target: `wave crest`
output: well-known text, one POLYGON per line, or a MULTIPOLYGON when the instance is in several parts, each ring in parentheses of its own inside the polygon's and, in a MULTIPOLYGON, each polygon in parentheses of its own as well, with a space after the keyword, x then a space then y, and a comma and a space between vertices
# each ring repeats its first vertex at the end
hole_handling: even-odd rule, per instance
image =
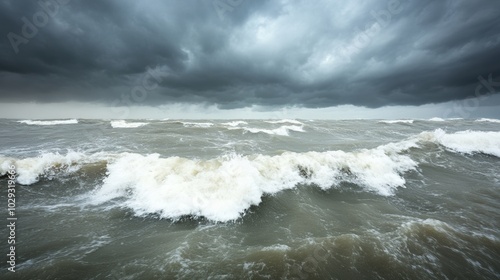
POLYGON ((482 118, 475 121, 478 122, 487 122, 496 123, 500 123, 500 119, 494 119, 486 118, 482 118))
POLYGON ((73 124, 78 124, 78 120, 76 119, 72 119, 68 120, 48 120, 44 121, 40 120, 26 120, 16 121, 19 123, 30 125, 49 126, 54 125, 73 124))
POLYGON ((113 128, 137 128, 146 125, 150 123, 144 123, 138 122, 128 123, 124 120, 114 120, 116 121, 111 121, 110 123, 113 128))
POLYGON ((238 219, 250 206, 259 204, 263 195, 276 193, 286 189, 291 189, 300 184, 315 185, 323 189, 328 189, 342 182, 353 182, 367 191, 374 192, 385 196, 392 195, 396 188, 404 186, 405 180, 400 174, 415 168, 416 163, 407 156, 390 153, 383 147, 375 149, 349 153, 341 151, 297 153, 287 152, 278 156, 268 156, 264 155, 246 156, 232 155, 205 161, 175 157, 161 158, 158 153, 145 156, 137 154, 125 154, 116 161, 108 165, 108 175, 101 188, 92 195, 92 203, 99 204, 120 197, 126 197, 125 205, 133 210, 138 215, 157 214, 164 218, 176 219, 184 215, 201 216, 214 221, 228 221, 238 219))
POLYGON ((222 125, 224 125, 232 127, 236 127, 243 124, 249 124, 245 121, 230 121, 232 122, 222 123, 222 125))
POLYGON ((285 123, 298 125, 302 125, 305 124, 301 122, 293 119, 281 119, 283 120, 269 121, 265 121, 266 123, 275 124, 285 124, 285 123))
POLYGON ((286 125, 273 129, 256 128, 246 127, 228 127, 228 129, 233 130, 242 130, 256 134, 257 133, 263 133, 271 135, 288 136, 289 136, 289 131, 301 132, 305 132, 302 126, 290 125, 286 125))
POLYGON ((409 149, 419 148, 420 143, 434 143, 446 147, 449 151, 469 154, 480 152, 500 157, 500 132, 484 131, 464 131, 448 133, 441 129, 423 132, 404 141, 386 144, 373 149, 365 149, 352 152, 336 151, 295 153, 287 152, 274 156, 258 154, 245 156, 241 155, 228 155, 208 160, 200 160, 175 157, 162 158, 159 154, 142 155, 133 153, 112 154, 104 153, 88 154, 70 151, 65 155, 54 153, 45 153, 38 157, 19 159, 0 156, 0 175, 5 175, 10 165, 15 165, 18 175, 17 179, 20 184, 28 185, 38 182, 41 178, 59 174, 75 172, 87 164, 98 162, 107 162, 107 175, 103 180, 103 184, 89 194, 90 204, 102 204, 120 197, 121 205, 132 209, 136 215, 156 214, 164 218, 177 219, 185 215, 202 216, 213 221, 228 221, 237 219, 253 205, 259 205, 263 196, 275 194, 283 190, 292 189, 300 185, 314 186, 325 189, 342 187, 342 182, 354 183, 361 190, 385 196, 394 195, 397 188, 405 186, 405 173, 416 169, 417 163, 406 154, 409 149))
POLYGON ((189 127, 202 128, 209 128, 213 126, 215 124, 207 122, 205 123, 187 122, 180 122, 182 123, 184 127, 189 128, 189 127))
POLYGON ((461 131, 449 134, 442 129, 436 129, 435 131, 422 133, 418 136, 419 140, 432 142, 440 144, 448 149, 456 152, 468 154, 479 153, 483 153, 500 157, 500 132, 488 131, 461 131))
POLYGON ((413 120, 383 120, 378 122, 381 123, 392 124, 399 123, 404 123, 411 124, 415 121, 413 120))
POLYGON ((17 183, 24 185, 30 185, 39 181, 41 177, 50 177, 54 176, 58 173, 71 173, 80 169, 83 165, 104 160, 103 154, 100 153, 89 156, 84 153, 78 152, 70 151, 64 155, 57 153, 44 153, 37 157, 18 159, 0 156, 0 175, 5 175, 10 165, 15 165, 17 174, 17 183))

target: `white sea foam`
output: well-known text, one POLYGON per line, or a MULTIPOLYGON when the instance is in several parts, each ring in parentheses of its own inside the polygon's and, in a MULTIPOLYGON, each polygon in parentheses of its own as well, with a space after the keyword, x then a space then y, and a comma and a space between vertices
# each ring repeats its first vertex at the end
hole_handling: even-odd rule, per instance
POLYGON ((287 152, 277 156, 256 155, 252 156, 227 156, 205 161, 188 159, 176 157, 162 158, 157 153, 145 156, 137 154, 124 154, 108 166, 108 175, 103 184, 92 196, 92 203, 99 204, 120 197, 126 197, 125 206, 132 208, 137 215, 157 214, 162 217, 175 219, 185 215, 202 216, 215 221, 227 221, 239 218, 250 206, 259 204, 263 195, 276 193, 285 189, 294 188, 298 183, 313 184, 325 189, 337 186, 342 181, 355 183, 363 189, 383 195, 392 195, 397 187, 404 187, 405 179, 401 176, 405 172, 415 168, 416 163, 408 157, 395 153, 396 148, 383 146, 379 148, 349 153, 341 151, 297 153, 287 152))
POLYGON ((263 251, 286 251, 292 249, 288 246, 283 244, 275 244, 277 245, 268 246, 261 249, 263 251))
POLYGON ((107 162, 107 175, 102 185, 89 194, 90 203, 95 204, 105 203, 116 198, 123 198, 122 206, 129 207, 137 215, 155 214, 165 218, 176 219, 184 215, 202 216, 215 221, 229 221, 239 218, 251 205, 259 205, 263 196, 294 188, 299 184, 314 185, 323 189, 339 187, 341 182, 355 183, 362 190, 385 196, 393 195, 398 187, 405 187, 404 173, 416 169, 417 163, 404 153, 409 149, 418 148, 420 144, 430 142, 442 145, 451 151, 463 153, 486 153, 500 157, 500 132, 464 131, 453 133, 447 133, 441 129, 424 132, 401 142, 391 143, 372 149, 365 149, 352 152, 336 151, 295 153, 287 152, 274 156, 256 154, 247 156, 235 155, 220 157, 208 160, 199 160, 176 157, 161 158, 159 154, 143 155, 131 153, 125 153, 117 155, 102 153, 88 155, 80 152, 69 152, 65 155, 54 153, 45 153, 38 157, 21 159, 17 159, 0 156, 0 175, 5 175, 10 165, 14 164, 18 173, 18 183, 26 185, 35 183, 42 177, 48 177, 62 173, 71 173, 81 168, 84 164, 103 161, 107 162))
POLYGON ((417 137, 422 141, 428 141, 440 144, 448 149, 456 152, 469 154, 476 153, 484 153, 500 157, 500 132, 486 131, 462 131, 449 134, 442 129, 438 129, 431 132, 423 132, 417 137))
POLYGON ((496 123, 500 123, 500 119, 492 119, 486 118, 482 118, 475 121, 478 122, 487 122, 496 123))
POLYGON ((64 155, 57 153, 44 153, 37 157, 18 159, 0 156, 0 175, 5 175, 10 165, 15 165, 17 174, 17 183, 24 185, 30 185, 38 182, 41 176, 45 176, 49 177, 58 173, 71 173, 81 168, 82 164, 95 162, 106 159, 101 155, 104 155, 100 153, 88 156, 83 153, 70 151, 64 155))
POLYGON ((444 118, 434 117, 427 120, 428 121, 437 122, 454 121, 459 120, 463 120, 463 118, 444 118))
POLYGON ((381 120, 383 121, 379 121, 379 123, 386 123, 388 124, 403 123, 411 124, 415 121, 413 120, 381 120))
POLYGON ((189 127, 204 128, 208 128, 213 126, 215 124, 211 123, 207 123, 209 122, 204 123, 188 122, 180 122, 182 123, 184 127, 189 127))
POLYGON ((116 121, 111 121, 110 123, 113 128, 135 128, 147 125, 150 123, 135 122, 129 123, 124 120, 114 120, 116 121))
POLYGON ((301 132, 305 132, 302 126, 290 125, 286 125, 284 126, 280 126, 279 128, 273 129, 254 128, 248 127, 229 127, 228 129, 234 130, 235 129, 239 129, 247 131, 253 133, 263 133, 271 135, 289 136, 289 131, 301 132))
POLYGON ((444 122, 445 120, 446 119, 435 117, 430 119, 429 120, 429 121, 440 122, 444 122))
POLYGON ((53 125, 72 124, 78 124, 78 120, 76 119, 71 119, 69 120, 44 120, 46 121, 38 120, 22 120, 17 122, 25 124, 30 125, 49 126, 53 125))
POLYGON ((224 125, 232 127, 236 127, 243 124, 248 124, 247 122, 243 121, 231 121, 233 122, 222 123, 222 125, 224 125))
POLYGON ((292 119, 281 119, 283 120, 269 121, 265 121, 265 122, 273 124, 282 124, 286 123, 290 124, 303 125, 303 123, 299 121, 292 119))

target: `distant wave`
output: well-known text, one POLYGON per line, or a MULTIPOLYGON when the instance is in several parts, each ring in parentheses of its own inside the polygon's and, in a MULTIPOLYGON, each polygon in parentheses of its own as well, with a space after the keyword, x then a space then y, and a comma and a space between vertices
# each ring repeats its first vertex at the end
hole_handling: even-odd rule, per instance
POLYGON ((496 123, 500 123, 500 119, 492 119, 486 118, 482 118, 475 121, 478 122, 487 122, 496 123))
POLYGON ((463 118, 444 118, 434 117, 429 119, 426 121, 439 122, 452 121, 463 120, 463 118))
POLYGON ((24 120, 19 121, 17 122, 29 125, 49 126, 54 125, 73 124, 78 124, 78 120, 76 119, 72 119, 68 120, 49 120, 45 121, 37 120, 24 120))
POLYGON ((180 122, 182 123, 184 127, 189 127, 204 128, 208 128, 213 126, 215 124, 207 122, 205 123, 187 122, 180 122))
POLYGON ((271 121, 265 121, 265 122, 273 124, 282 124, 286 123, 299 125, 303 125, 303 123, 299 121, 291 119, 281 119, 283 120, 271 121))
POLYGON ((103 168, 107 169, 106 176, 100 186, 88 194, 88 203, 95 205, 105 203, 120 197, 120 207, 130 208, 138 216, 153 214, 166 218, 175 219, 188 215, 224 222, 237 219, 253 205, 259 205, 264 195, 275 194, 283 190, 294 188, 298 185, 316 186, 322 189, 339 188, 342 182, 348 182, 359 186, 361 190, 384 196, 394 195, 397 188, 405 186, 404 173, 417 169, 418 163, 410 157, 409 149, 423 149, 425 143, 433 143, 445 147, 448 151, 466 154, 482 153, 500 157, 500 132, 486 131, 462 131, 454 133, 447 133, 441 129, 436 130, 423 132, 400 142, 390 143, 371 149, 364 149, 351 152, 337 151, 295 153, 287 152, 274 156, 258 154, 244 156, 233 154, 206 160, 173 157, 161 158, 159 154, 142 155, 134 153, 123 153, 117 154, 103 153, 87 154, 79 152, 69 152, 64 155, 56 153, 44 153, 38 157, 19 159, 0 156, 0 175, 5 175, 10 165, 16 165, 18 183, 25 185, 33 184, 45 178, 57 177, 61 174, 72 174, 89 164, 104 163, 103 168), (147 166, 147 172, 140 171, 147 166))
POLYGON ((435 117, 428 120, 431 121, 438 122, 442 122, 446 121, 446 120, 442 118, 435 117))
POLYGON ((289 126, 285 125, 275 129, 252 128, 248 127, 233 127, 227 128, 232 130, 239 129, 244 130, 253 133, 263 133, 271 135, 289 136, 289 131, 304 132, 305 132, 302 126, 297 126, 293 125, 289 126))
POLYGON ((415 121, 413 120, 381 120, 383 121, 379 121, 379 123, 386 123, 388 124, 403 123, 411 124, 415 121))
POLYGON ((150 123, 146 123, 138 122, 128 123, 124 120, 114 120, 116 121, 111 121, 110 123, 113 128, 135 128, 147 125, 150 123))
POLYGON ((432 132, 423 132, 418 136, 419 140, 432 142, 440 144, 452 151, 468 154, 481 153, 492 155, 500 157, 500 132, 486 131, 462 131, 450 134, 441 129, 438 129, 432 132))
POLYGON ((222 123, 222 125, 224 125, 234 127, 245 124, 249 124, 247 122, 243 121, 231 121, 233 122, 222 123))

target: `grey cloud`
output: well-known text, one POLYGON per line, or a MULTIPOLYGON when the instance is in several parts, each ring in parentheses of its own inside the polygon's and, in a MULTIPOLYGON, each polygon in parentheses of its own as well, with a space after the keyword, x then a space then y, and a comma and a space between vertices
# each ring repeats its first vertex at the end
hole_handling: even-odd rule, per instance
POLYGON ((221 19, 213 0, 197 1, 70 1, 58 10, 28 43, 19 45, 19 54, 15 53, 7 34, 12 32, 22 36, 23 16, 33 22, 33 15, 42 9, 35 1, 2 0, 0 4, 0 34, 4 34, 0 46, 0 100, 35 101, 84 101, 109 103, 131 90, 149 69, 162 68, 167 74, 143 103, 155 105, 173 102, 183 102, 217 104, 221 108, 232 108, 256 105, 273 106, 294 105, 308 107, 322 107, 346 104, 374 107, 389 105, 417 105, 463 99, 474 95, 479 75, 499 77, 500 70, 500 2, 491 0, 424 1, 392 0, 374 2, 358 1, 237 1, 219 0, 232 5, 221 19))

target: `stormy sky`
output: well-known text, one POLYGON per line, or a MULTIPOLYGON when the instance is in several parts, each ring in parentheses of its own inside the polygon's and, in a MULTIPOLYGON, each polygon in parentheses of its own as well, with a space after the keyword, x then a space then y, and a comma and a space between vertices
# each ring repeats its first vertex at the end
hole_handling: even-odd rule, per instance
POLYGON ((500 17, 500 0, 385 0, 380 1, 288 0, 265 1, 261 0, 155 0, 143 1, 121 0, 86 1, 72 0, 52 0, 30 1, 0 0, 0 103, 54 103, 81 102, 113 107, 128 106, 168 106, 172 104, 195 104, 219 110, 230 110, 259 106, 263 108, 323 108, 335 106, 353 106, 371 109, 387 106, 413 106, 460 101, 478 97, 484 106, 500 105, 500 17))

